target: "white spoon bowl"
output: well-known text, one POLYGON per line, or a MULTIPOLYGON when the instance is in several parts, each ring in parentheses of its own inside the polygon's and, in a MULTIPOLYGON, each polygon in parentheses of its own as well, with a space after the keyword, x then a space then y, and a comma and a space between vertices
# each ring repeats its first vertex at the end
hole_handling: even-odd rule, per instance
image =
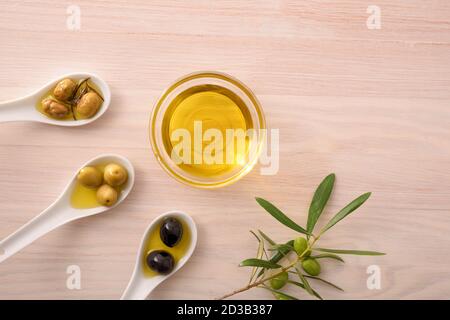
POLYGON ((127 197, 133 187, 135 178, 134 168, 129 160, 121 156, 113 154, 103 154, 92 159, 86 163, 77 170, 68 184, 57 200, 41 213, 12 234, 0 242, 0 263, 4 261, 40 237, 60 226, 74 220, 105 212, 117 206, 127 197), (76 178, 78 173, 81 168, 111 162, 122 165, 128 171, 128 179, 125 186, 121 192, 115 205, 108 207, 102 206, 86 209, 81 209, 73 208, 70 203, 72 193, 76 184, 76 178))
POLYGON ((144 234, 137 256, 134 270, 131 278, 120 300, 143 300, 160 284, 184 266, 185 263, 189 260, 193 253, 197 242, 197 229, 194 220, 186 213, 179 211, 169 211, 159 216, 151 222, 144 234), (177 262, 172 272, 166 275, 158 275, 151 276, 145 275, 142 262, 145 254, 149 237, 155 230, 154 229, 159 227, 162 220, 168 217, 172 217, 185 222, 190 232, 190 242, 189 247, 182 258, 177 262))
POLYGON ((24 97, 18 99, 2 102, 0 102, 0 122, 25 121, 38 122, 60 126, 79 126, 91 123, 103 115, 109 107, 111 99, 111 92, 106 82, 96 75, 91 73, 82 72, 80 73, 74 73, 63 75, 51 81, 33 93, 24 97), (50 118, 38 111, 36 107, 38 103, 47 92, 56 86, 56 84, 64 78, 70 78, 76 81, 87 78, 98 87, 104 100, 98 112, 92 117, 87 119, 73 120, 59 120, 50 118))

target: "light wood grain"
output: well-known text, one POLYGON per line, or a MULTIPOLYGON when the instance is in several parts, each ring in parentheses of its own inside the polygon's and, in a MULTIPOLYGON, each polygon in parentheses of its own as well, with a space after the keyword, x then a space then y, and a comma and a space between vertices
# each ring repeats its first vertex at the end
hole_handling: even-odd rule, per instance
MULTIPOLYGON (((80 128, 60 128, 28 123, 0 124, 0 237, 5 237, 52 203, 79 164, 102 152, 116 152, 128 157, 137 169, 136 187, 127 201, 111 213, 75 222, 54 231, 0 265, 0 299, 117 299, 124 289, 131 274, 140 238, 147 225, 156 215, 171 209, 182 209, 194 216, 199 228, 198 250, 186 267, 158 289, 151 297, 188 299, 213 298, 243 286, 248 278, 248 270, 237 268, 238 262, 254 254, 256 245, 248 229, 261 228, 281 241, 293 236, 260 209, 252 198, 257 195, 269 199, 299 221, 304 221, 313 189, 327 173, 337 172, 336 188, 325 217, 330 215, 362 192, 373 191, 373 196, 356 214, 336 227, 323 240, 323 246, 380 250, 389 253, 384 257, 349 257, 345 266, 330 261, 324 269, 323 276, 346 288, 344 294, 322 286, 316 288, 327 299, 369 298, 374 299, 450 298, 450 23, 450 2, 444 0, 310 1, 166 1, 76 1, 9 1, 0 3, 0 100, 11 99, 25 94, 64 72, 84 70, 99 74, 110 84, 113 94, 111 109, 94 124, 80 128), (261 176, 257 168, 236 184, 219 190, 207 191, 186 187, 171 179, 158 165, 148 143, 148 118, 153 104, 167 85, 185 73, 206 69, 222 71, 234 75, 252 88, 264 107, 269 127, 280 128, 280 172, 274 176, 261 176), (66 6, 77 3, 81 8, 81 31, 66 30, 66 6), (66 266, 78 264, 82 271, 82 290, 66 289, 66 266), (368 30, 366 7, 371 4, 379 5, 382 11, 382 30, 368 30), (372 264, 380 265, 382 272, 382 290, 368 290, 366 268, 372 264)), ((235 297, 250 299, 271 298, 267 292, 254 290, 235 297)))

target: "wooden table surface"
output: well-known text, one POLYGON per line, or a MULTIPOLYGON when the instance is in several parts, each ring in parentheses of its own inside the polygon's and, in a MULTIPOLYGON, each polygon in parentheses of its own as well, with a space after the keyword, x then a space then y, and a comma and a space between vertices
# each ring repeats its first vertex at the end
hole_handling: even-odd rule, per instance
MULTIPOLYGON (((329 261, 324 267, 323 276, 346 289, 343 293, 318 284, 317 289, 327 299, 377 299, 450 298, 450 2, 445 0, 307 1, 211 1, 152 1, 144 0, 78 1, 4 1, 0 3, 0 100, 9 100, 26 94, 61 74, 73 71, 95 72, 109 83, 112 90, 112 103, 109 111, 93 124, 78 128, 67 128, 31 123, 4 123, 0 125, 0 238, 5 237, 44 209, 57 197, 76 168, 92 157, 105 152, 119 153, 129 158, 135 166, 137 175, 135 189, 124 203, 109 213, 70 223, 48 234, 0 265, 0 299, 118 299, 130 278, 141 237, 149 222, 160 213, 174 209, 186 211, 194 217, 199 229, 198 247, 191 261, 150 297, 161 299, 211 299, 238 288, 248 281, 249 270, 236 267, 241 260, 255 255, 256 243, 248 230, 260 228, 281 242, 296 235, 277 223, 256 204, 254 196, 268 198, 296 220, 304 223, 313 191, 322 178, 332 171, 337 175, 335 191, 323 217, 329 217, 362 192, 372 191, 373 195, 357 213, 335 227, 322 241, 323 246, 386 251, 385 257, 347 257, 345 265, 329 261), (185 74, 201 70, 219 70, 239 78, 253 90, 263 105, 269 128, 280 128, 280 168, 277 175, 261 176, 258 167, 238 183, 221 189, 208 191, 187 187, 170 178, 155 160, 148 141, 148 119, 153 105, 160 94, 173 80, 185 74), (81 290, 69 290, 66 286, 68 265, 78 265, 81 269, 81 290), (78 5, 81 10, 81 30, 69 30, 66 26, 68 5, 78 5), (366 285, 369 265, 379 265, 381 272, 381 290, 369 290, 366 285), (368 5, 377 5, 381 10, 381 29, 369 29, 366 24, 368 5)), ((235 297, 249 299, 271 298, 268 292, 256 289, 235 297)))

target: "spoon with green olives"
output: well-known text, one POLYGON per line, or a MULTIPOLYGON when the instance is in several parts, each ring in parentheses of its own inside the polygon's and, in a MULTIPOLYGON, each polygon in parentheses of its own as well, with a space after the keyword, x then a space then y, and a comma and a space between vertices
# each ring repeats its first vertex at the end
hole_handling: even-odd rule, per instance
POLYGON ((73 73, 64 75, 53 80, 31 94, 18 99, 2 102, 0 102, 0 122, 26 121, 37 122, 61 126, 80 126, 93 122, 103 115, 109 107, 111 98, 111 93, 108 85, 103 79, 92 73, 80 72, 82 73, 73 73))
POLYGON ((179 211, 170 211, 159 216, 151 222, 144 234, 137 256, 135 267, 131 278, 121 298, 123 300, 143 300, 160 284, 184 266, 193 254, 197 241, 197 229, 194 220, 186 213, 179 211), (181 250, 176 251, 177 255, 174 259, 170 249, 174 249, 178 246, 182 246, 181 250), (152 248, 152 240, 160 244, 152 248), (160 237, 157 242, 153 240, 155 236, 160 237))
POLYGON ((16 253, 42 236, 58 227, 74 220, 105 212, 121 203, 129 194, 134 184, 135 175, 133 167, 129 160, 119 155, 111 154, 103 154, 92 159, 82 166, 73 176, 71 180, 66 187, 57 200, 41 213, 12 234, 0 242, 0 262, 2 262, 16 253), (84 209, 80 209, 74 208, 71 204, 71 197, 74 189, 77 183, 77 177, 81 169, 90 166, 95 166, 104 164, 105 163, 113 163, 120 164, 127 172, 127 180, 118 196, 117 200, 113 205, 107 206, 99 205, 95 207, 84 209))

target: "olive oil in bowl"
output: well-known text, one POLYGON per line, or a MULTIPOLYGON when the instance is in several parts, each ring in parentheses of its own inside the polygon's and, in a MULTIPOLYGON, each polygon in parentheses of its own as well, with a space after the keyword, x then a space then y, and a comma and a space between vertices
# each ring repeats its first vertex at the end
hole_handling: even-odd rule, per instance
MULTIPOLYGON (((179 142, 174 133, 178 130, 188 130, 190 137, 195 137, 195 130, 201 128, 201 132, 206 132, 211 129, 218 130, 224 139, 227 135, 227 130, 231 130, 245 132, 253 127, 251 117, 244 103, 236 94, 225 88, 213 85, 203 85, 190 88, 179 95, 173 100, 165 114, 163 121, 162 136, 167 153, 172 154, 174 148, 179 142)), ((179 168, 193 175, 207 178, 224 175, 235 170, 245 164, 244 160, 248 152, 248 139, 246 139, 244 147, 239 149, 236 136, 232 142, 223 141, 214 151, 212 155, 217 161, 213 163, 204 158, 203 152, 211 142, 204 140, 196 144, 192 139, 190 144, 191 154, 190 161, 180 162, 179 168), (231 161, 226 161, 227 152, 231 152, 232 156, 231 161), (202 161, 195 162, 196 158, 203 157, 202 161), (229 151, 228 148, 235 148, 229 151)))
POLYGON ((166 91, 158 102, 153 111, 151 119, 151 132, 150 136, 153 150, 162 167, 172 176, 182 182, 193 186, 205 188, 213 188, 223 186, 236 181, 250 171, 258 159, 265 136, 265 120, 259 103, 249 89, 237 80, 221 73, 210 72, 189 75, 179 80, 166 91))

